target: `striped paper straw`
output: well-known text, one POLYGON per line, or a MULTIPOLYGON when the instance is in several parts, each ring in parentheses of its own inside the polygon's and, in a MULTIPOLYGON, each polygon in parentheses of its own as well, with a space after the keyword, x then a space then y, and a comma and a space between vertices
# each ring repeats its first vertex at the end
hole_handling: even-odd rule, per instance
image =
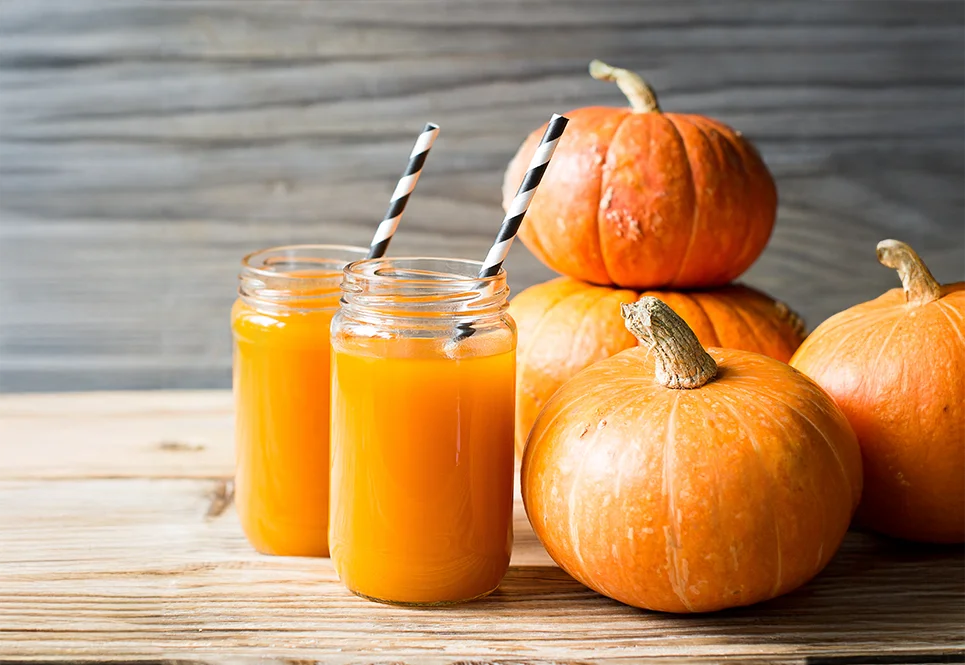
POLYGON ((371 259, 383 257, 402 217, 407 202, 418 181, 419 177, 427 156, 439 132, 439 126, 432 123, 427 123, 418 138, 411 152, 405 172, 398 182, 391 198, 389 206, 382 221, 378 227, 371 243, 367 258, 371 259))
POLYGON ((489 277, 497 274, 507 256, 520 226, 569 120, 563 116, 554 113, 548 124, 540 143, 535 152, 525 175, 512 202, 507 211, 494 243, 488 254, 480 271, 479 277, 489 277))
MULTIPOLYGON (((506 213, 494 243, 484 261, 478 277, 486 278, 497 275, 506 257, 520 226, 569 120, 565 117, 555 113, 551 118, 513 200, 506 213)), ((476 329, 470 323, 457 324, 458 333, 447 343, 446 349, 451 352, 463 340, 473 335, 476 329)))

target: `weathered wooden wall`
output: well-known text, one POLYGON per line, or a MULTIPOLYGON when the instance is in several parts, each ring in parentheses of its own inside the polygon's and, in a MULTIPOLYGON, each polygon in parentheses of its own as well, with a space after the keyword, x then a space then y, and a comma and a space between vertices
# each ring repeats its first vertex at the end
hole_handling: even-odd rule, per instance
MULTIPOLYGON (((965 131, 965 13, 962 2, 645 0, 265 0, 0 0, 0 391, 223 386, 229 381, 230 347, 227 318, 239 258, 251 249, 292 242, 368 242, 417 130, 430 118, 444 128, 392 251, 482 257, 500 220, 499 185, 503 168, 523 136, 552 113, 594 103, 622 103, 617 89, 589 79, 584 70, 593 56, 639 70, 659 89, 664 108, 707 113, 734 125, 755 140, 780 182, 779 224, 769 248, 745 278, 802 310, 810 324, 898 283, 874 258, 874 242, 890 235, 914 242, 941 280, 961 279, 965 263, 963 135, 965 131)), ((508 264, 516 290, 551 276, 519 245, 508 264)))

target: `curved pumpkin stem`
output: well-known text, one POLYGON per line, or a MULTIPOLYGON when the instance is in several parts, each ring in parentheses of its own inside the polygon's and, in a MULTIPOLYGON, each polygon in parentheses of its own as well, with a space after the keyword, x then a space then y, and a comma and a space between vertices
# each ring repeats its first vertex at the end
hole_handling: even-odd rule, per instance
POLYGON ((898 240, 886 239, 877 244, 877 256, 880 263, 897 271, 901 280, 907 303, 915 305, 923 305, 941 298, 941 286, 933 276, 918 254, 907 244, 898 240))
POLYGON ((656 94, 650 86, 637 74, 629 70, 613 67, 599 60, 592 60, 589 66, 589 71, 592 77, 598 80, 615 82, 630 102, 633 113, 661 112, 656 94))
POLYGON ((659 384, 670 389, 694 389, 703 386, 717 375, 717 365, 713 358, 708 354, 686 322, 661 300, 651 296, 645 296, 635 303, 621 304, 621 312, 628 330, 644 345, 654 353, 656 364, 655 378, 659 384))
POLYGON ((785 303, 775 299, 775 306, 778 316, 782 318, 791 328, 795 336, 799 339, 798 344, 807 336, 807 327, 806 323, 802 317, 785 303))

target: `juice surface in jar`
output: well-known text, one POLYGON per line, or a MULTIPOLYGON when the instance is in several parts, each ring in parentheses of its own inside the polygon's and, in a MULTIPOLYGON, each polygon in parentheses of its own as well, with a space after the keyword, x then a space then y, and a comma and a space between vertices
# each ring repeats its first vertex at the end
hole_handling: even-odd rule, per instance
POLYGON ((234 342, 233 383, 236 414, 236 450, 235 503, 245 535, 259 553, 300 556, 328 556, 329 405, 330 401, 330 323, 339 304, 341 269, 348 262, 365 256, 366 249, 335 246, 290 246, 254 253, 243 260, 238 298, 231 311, 234 342))
POLYGON ((507 291, 503 274, 483 284, 469 279, 478 269, 478 263, 420 259, 363 261, 382 265, 346 268, 346 305, 333 323, 331 543, 332 558, 340 578, 351 591, 374 600, 405 604, 443 604, 473 599, 495 590, 507 569, 512 545, 515 328, 504 309, 507 291), (366 275, 393 273, 395 282, 368 285, 366 275), (448 281, 430 278, 427 271, 450 275, 448 281), (471 318, 473 335, 460 334, 471 318), (354 283, 364 293, 351 293, 354 283), (410 269, 421 269, 416 279, 410 269))

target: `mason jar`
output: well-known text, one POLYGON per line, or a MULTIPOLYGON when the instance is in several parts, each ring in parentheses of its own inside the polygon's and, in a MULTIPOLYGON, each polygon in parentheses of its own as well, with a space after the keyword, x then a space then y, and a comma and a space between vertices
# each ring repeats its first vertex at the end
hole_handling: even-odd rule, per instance
POLYGON ((299 245, 262 250, 243 258, 237 299, 230 314, 234 341, 233 381, 236 415, 236 454, 235 501, 242 526, 249 541, 259 552, 278 555, 328 556, 329 439, 330 324, 339 304, 342 269, 348 263, 365 257, 367 248, 330 245, 299 245))
POLYGON ((512 544, 516 327, 507 311, 508 288, 504 271, 487 279, 477 277, 482 263, 465 260, 430 258, 396 258, 359 261, 345 266, 342 283, 343 305, 332 322, 332 459, 330 533, 331 555, 340 580, 354 593, 376 601, 415 605, 448 604, 484 596, 496 588, 508 568, 512 544))

